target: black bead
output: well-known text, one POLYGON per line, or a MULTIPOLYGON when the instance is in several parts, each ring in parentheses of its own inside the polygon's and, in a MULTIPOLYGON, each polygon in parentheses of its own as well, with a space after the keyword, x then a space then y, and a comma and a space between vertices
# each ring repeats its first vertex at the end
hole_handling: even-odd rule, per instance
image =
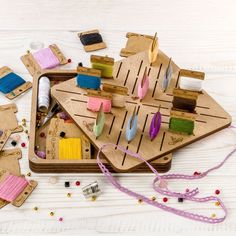
POLYGON ((62 131, 61 133, 60 131, 60 137, 63 137, 61 138, 65 137, 65 135, 66 133, 62 131))
POLYGON ((184 199, 182 198, 178 198, 178 202, 183 202, 184 199))
POLYGON ((68 181, 65 182, 65 187, 70 187, 70 182, 68 181))
POLYGON ((12 146, 16 146, 17 144, 17 143, 14 139, 11 143, 12 146))
POLYGON ((83 67, 83 63, 81 62, 79 62, 78 65, 79 67, 83 67))

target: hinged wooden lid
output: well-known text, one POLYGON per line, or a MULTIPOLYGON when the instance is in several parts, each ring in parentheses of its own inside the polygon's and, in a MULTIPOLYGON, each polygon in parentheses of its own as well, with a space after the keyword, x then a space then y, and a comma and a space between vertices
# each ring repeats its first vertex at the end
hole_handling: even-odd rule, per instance
POLYGON ((90 59, 92 63, 100 63, 110 65, 112 65, 113 67, 114 63, 114 58, 113 58, 106 56, 91 55, 90 59))
POLYGON ((205 76, 205 73, 204 72, 189 70, 184 69, 180 69, 179 76, 188 77, 194 78, 202 80, 204 80, 205 76))

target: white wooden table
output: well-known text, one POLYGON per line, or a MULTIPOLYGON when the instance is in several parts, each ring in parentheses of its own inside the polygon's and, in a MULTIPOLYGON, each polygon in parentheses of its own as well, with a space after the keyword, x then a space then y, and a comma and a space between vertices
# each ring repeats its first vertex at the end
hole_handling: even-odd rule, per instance
MULTIPOLYGON (((26 79, 32 81, 31 77, 20 60, 20 56, 24 54, 29 47, 30 42, 41 41, 46 46, 51 43, 57 43, 67 57, 72 58, 72 63, 63 68, 75 68, 76 64, 80 61, 88 65, 89 55, 83 51, 82 46, 77 37, 77 31, 99 28, 108 46, 107 50, 99 51, 101 55, 107 54, 119 60, 119 51, 125 44, 126 40, 125 35, 127 31, 152 34, 157 30, 161 49, 173 58, 180 67, 206 71, 206 78, 204 87, 232 116, 234 125, 236 114, 236 98, 235 94, 236 84, 236 21, 235 10, 236 4, 234 0, 219 0, 215 1, 205 0, 184 0, 180 1, 152 0, 138 1, 118 0, 113 1, 103 0, 40 1, 24 0, 18 1, 0 0, 0 66, 9 66, 26 79)), ((219 170, 202 180, 191 183, 183 182, 171 182, 170 186, 174 189, 184 191, 186 187, 192 188, 198 185, 202 196, 214 194, 215 189, 220 189, 222 198, 229 210, 228 218, 223 223, 216 225, 211 225, 190 221, 162 211, 144 204, 139 204, 133 199, 116 190, 100 174, 63 174, 59 176, 59 181, 55 186, 49 183, 49 174, 38 174, 32 173, 32 179, 39 181, 39 186, 22 207, 17 209, 9 205, 0 210, 0 233, 77 233, 81 232, 124 233, 156 232, 160 234, 175 233, 183 235, 194 232, 199 234, 205 232, 234 234, 236 230, 236 176, 235 169, 236 161, 234 156, 219 170), (77 180, 81 181, 82 186, 95 180, 99 181, 103 194, 94 202, 86 201, 81 192, 81 187, 76 187, 73 183, 77 180), (64 181, 71 181, 72 186, 69 190, 64 188, 64 181), (67 198, 67 192, 71 192, 73 197, 67 198), (64 217, 63 223, 58 221, 58 217, 64 217), (53 217, 49 216, 50 211, 56 212, 53 217), (36 206, 40 209, 36 212, 32 209, 36 206)), ((195 171, 203 171, 220 162, 236 145, 236 130, 227 129, 174 153, 174 159, 170 173, 179 172, 191 174, 195 171)), ((156 196, 159 202, 163 196, 155 195, 151 188, 152 174, 140 174, 138 175, 119 175, 121 183, 151 197, 156 196)), ((213 213, 221 214, 213 204, 194 204, 186 201, 181 205, 174 199, 169 199, 168 205, 209 215, 213 213)), ((25 117, 29 128, 31 108, 31 91, 24 96, 20 97, 15 100, 19 110, 17 117, 20 122, 25 117)), ((21 167, 23 174, 29 172, 27 148, 24 148, 21 163, 21 167)), ((10 102, 1 95, 0 104, 5 104, 10 102)), ((5 148, 12 148, 9 142, 5 148)), ((24 133, 21 140, 26 140, 24 133)))

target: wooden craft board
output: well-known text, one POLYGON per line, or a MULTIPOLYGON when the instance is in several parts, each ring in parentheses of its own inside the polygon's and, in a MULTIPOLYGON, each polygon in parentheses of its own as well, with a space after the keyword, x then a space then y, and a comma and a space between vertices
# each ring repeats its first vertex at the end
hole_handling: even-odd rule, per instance
MULTIPOLYGON (((38 81, 41 76, 46 76, 53 82, 62 82, 74 78, 77 74, 76 70, 49 70, 43 72, 39 75, 35 75, 33 82, 32 104, 30 132, 29 155, 29 164, 32 171, 39 173, 99 173, 100 170, 97 164, 96 157, 97 151, 92 147, 93 151, 92 152, 91 159, 75 160, 71 161, 42 159, 38 157, 35 153, 35 147, 39 146, 41 150, 46 150, 46 138, 41 138, 39 134, 43 131, 46 135, 48 133, 49 123, 42 127, 36 130, 37 101, 38 91, 38 81)), ((171 167, 172 157, 172 153, 166 155, 159 159, 152 162, 153 167, 157 169, 157 171, 162 172, 167 172, 171 167)), ((149 168, 145 165, 141 165, 141 166, 129 172, 139 173, 144 172, 150 172, 149 168)), ((103 161, 108 169, 112 172, 116 171, 111 167, 110 163, 103 159, 103 161)))
MULTIPOLYGON (((98 150, 105 143, 113 143, 122 146, 131 151, 138 153, 148 161, 154 160, 218 131, 230 125, 231 121, 231 116, 204 91, 198 97, 196 112, 197 112, 195 124, 194 135, 183 135, 170 132, 168 128, 170 112, 173 97, 172 92, 174 88, 178 87, 179 71, 179 67, 172 61, 173 72, 171 82, 165 94, 161 91, 161 87, 166 69, 168 65, 169 59, 160 49, 156 60, 151 67, 148 58, 148 50, 129 57, 115 63, 114 75, 114 80, 110 80, 110 83, 127 86, 129 90, 129 96, 127 97, 125 109, 113 108, 110 114, 106 114, 106 119, 103 133, 97 140, 91 131, 90 133, 83 125, 85 121, 88 123, 93 122, 96 118, 96 113, 87 110, 87 101, 86 90, 76 87, 75 79, 69 80, 53 87, 51 91, 52 95, 68 113, 89 138, 98 150), (128 145, 125 135, 125 129, 129 118, 132 114, 136 105, 138 112, 138 130, 134 139, 128 145), (132 98, 137 96, 137 91, 138 83, 142 78, 146 66, 150 80, 150 88, 147 95, 141 102, 132 98), (162 115, 162 125, 158 135, 152 142, 148 136, 148 132, 153 114, 158 111, 159 106, 161 106, 160 111, 162 115), (172 142, 175 140, 181 140, 178 142, 172 142)), ((123 153, 112 148, 103 151, 104 156, 112 165, 115 170, 121 172, 126 172, 138 167, 142 162, 123 153)))

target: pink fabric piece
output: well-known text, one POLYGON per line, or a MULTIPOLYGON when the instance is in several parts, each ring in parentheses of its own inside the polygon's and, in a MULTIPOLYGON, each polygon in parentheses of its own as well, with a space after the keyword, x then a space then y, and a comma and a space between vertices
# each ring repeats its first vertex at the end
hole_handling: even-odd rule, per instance
POLYGON ((59 65, 60 63, 58 59, 54 54, 50 48, 45 48, 33 53, 34 60, 35 59, 42 69, 46 69, 53 68, 59 65))
POLYGON ((88 109, 94 112, 98 112, 102 103, 103 103, 103 110, 105 113, 109 113, 111 110, 112 105, 111 104, 111 100, 107 99, 100 98, 94 97, 88 97, 87 109, 88 109))
POLYGON ((0 198, 9 202, 11 202, 15 200, 19 195, 26 187, 28 184, 27 180, 24 178, 12 175, 8 175, 5 179, 0 185, 0 198))

